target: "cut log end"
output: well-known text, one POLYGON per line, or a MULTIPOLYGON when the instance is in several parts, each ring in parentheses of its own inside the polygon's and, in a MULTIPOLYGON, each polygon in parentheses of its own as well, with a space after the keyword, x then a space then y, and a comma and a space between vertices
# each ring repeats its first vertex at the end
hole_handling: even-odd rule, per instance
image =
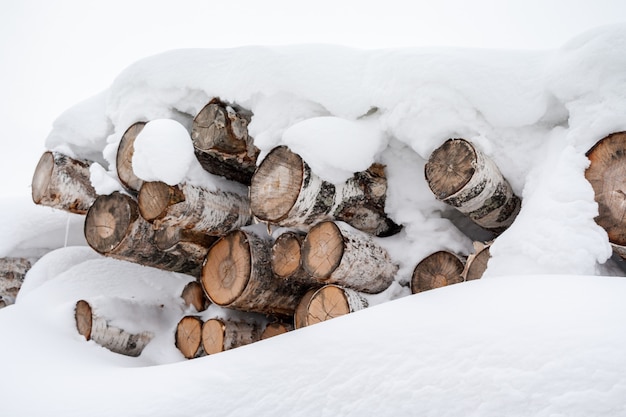
POLYGON ((203 324, 201 318, 194 316, 184 316, 179 322, 177 326, 175 338, 176 347, 178 348, 185 358, 190 359, 197 357, 199 355, 202 339, 202 328, 203 324))
POLYGON ((474 148, 466 141, 462 139, 450 139, 432 153, 425 167, 425 173, 426 179, 431 190, 438 199, 443 199, 454 194, 463 188, 473 176, 475 171, 476 155, 474 148))
POLYGON ((303 162, 301 158, 286 147, 280 146, 271 151, 263 160, 252 177, 250 192, 251 208, 254 215, 263 221, 278 222, 287 216, 294 205, 300 192, 303 179, 303 162))
POLYGON ((202 327, 202 345, 205 352, 209 355, 218 353, 224 351, 225 331, 225 323, 218 319, 208 319, 202 327))
POLYGON ((304 269, 312 276, 317 279, 323 279, 329 276, 339 265, 343 256, 344 250, 344 245, 343 236, 340 230, 334 222, 327 221, 319 223, 311 228, 302 244, 302 264, 304 269))
POLYGON ((96 199, 86 215, 84 228, 85 232, 85 237, 89 245, 95 250, 100 253, 105 254, 109 252, 119 245, 126 236, 128 229, 138 216, 138 211, 135 202, 129 197, 118 192, 111 193, 113 194, 100 196, 96 199))
POLYGON ((314 288, 307 291, 301 299, 295 310, 294 315, 294 328, 299 329, 307 326, 308 307, 313 295, 317 292, 318 288, 314 288))
POLYGON ((181 294, 181 297, 186 305, 194 308, 198 312, 204 311, 208 308, 210 303, 206 297, 200 283, 196 281, 190 281, 184 288, 181 294))
POLYGON ((212 302, 218 305, 225 306, 236 300, 242 293, 246 287, 251 274, 251 263, 250 248, 245 233, 237 230, 219 239, 209 250, 203 267, 202 280, 202 286, 212 302))
POLYGON ((466 281, 480 279, 486 270, 488 265, 488 262, 490 258, 490 254, 489 245, 479 245, 479 246, 475 253, 469 256, 465 268, 464 275, 466 281))
POLYGON ((283 323, 269 323, 261 334, 261 340, 263 340, 276 336, 286 333, 293 330, 293 326, 283 323))
POLYGON ((136 122, 127 129, 120 140, 116 156, 116 168, 119 179, 123 186, 130 191, 137 193, 143 184, 143 180, 136 176, 133 170, 132 163, 132 159, 134 152, 134 142, 136 138, 146 125, 146 122, 136 122))
POLYGON ((346 293, 351 290, 345 289, 334 285, 328 285, 321 288, 314 293, 308 304, 306 319, 306 324, 310 325, 325 321, 348 314, 365 306, 362 305, 357 306, 352 304, 350 299, 346 293))
POLYGON ((411 290, 413 294, 461 282, 463 281, 462 275, 464 267, 463 262, 455 255, 446 251, 438 251, 423 259, 415 268, 412 276, 411 285, 411 290))
POLYGON ((91 307, 87 301, 83 300, 79 300, 76 304, 75 309, 75 321, 79 334, 85 337, 86 341, 91 339, 92 323, 92 311, 91 307))
POLYGON ((185 200, 184 195, 178 187, 169 185, 158 180, 153 182, 144 182, 140 189, 138 196, 138 204, 140 212, 143 218, 151 222, 164 216, 168 207, 185 200))
POLYGON ((32 180, 32 198, 35 204, 40 204, 47 192, 51 179, 54 166, 54 157, 52 152, 44 152, 37 165, 32 180))
POLYGON ((287 232, 282 234, 277 238, 272 247, 271 265, 273 270, 276 275, 282 278, 286 278, 292 276, 300 269, 301 263, 301 243, 304 238, 303 234, 292 232, 287 232))

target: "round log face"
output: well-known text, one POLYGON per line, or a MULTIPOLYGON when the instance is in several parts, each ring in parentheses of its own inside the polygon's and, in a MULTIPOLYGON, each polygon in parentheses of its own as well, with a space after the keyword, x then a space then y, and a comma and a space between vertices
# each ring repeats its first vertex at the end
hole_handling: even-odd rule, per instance
POLYGON ((478 279, 482 277, 487 268, 490 257, 490 252, 489 247, 485 247, 477 253, 470 259, 468 259, 467 270, 465 274, 466 281, 478 279))
POLYGON ((218 353, 224 351, 225 329, 225 325, 220 319, 211 319, 206 321, 202 327, 202 345, 205 351, 208 355, 218 353))
POLYGON ((123 185, 127 188, 137 193, 144 181, 136 176, 132 167, 132 159, 134 152, 134 142, 136 138, 146 125, 146 122, 136 122, 125 131, 120 142, 116 156, 116 167, 118 176, 123 185))
POLYGON ((280 146, 271 151, 261 163, 255 172, 251 180, 250 193, 251 208, 254 215, 260 219, 271 222, 277 222, 285 218, 294 205, 301 190, 304 172, 302 159, 284 146, 280 146))
POLYGON ((88 302, 84 300, 79 300, 76 305, 75 310, 75 320, 78 332, 85 337, 86 341, 91 339, 92 323, 92 310, 88 302))
POLYGON ((328 285, 318 290, 312 297, 308 305, 308 313, 306 317, 307 326, 324 321, 347 314, 351 312, 351 308, 343 290, 339 287, 332 285, 328 285))
POLYGON ((86 215, 84 228, 86 240, 93 249, 103 254, 109 253, 123 241, 127 234, 127 230, 138 216, 137 212, 136 203, 129 197, 117 192, 107 195, 98 196, 86 215))
POLYGON ((317 292, 318 288, 314 288, 307 291, 300 301, 295 310, 294 315, 294 328, 297 329, 302 328, 307 326, 308 307, 312 297, 317 292))
POLYGON ((201 282, 206 293, 212 302, 218 305, 225 306, 237 300, 247 286, 251 274, 252 262, 249 245, 244 232, 237 230, 219 239, 209 250, 203 268, 201 282))
POLYGON ((277 276, 282 277, 288 277, 295 273, 300 268, 301 254, 301 240, 298 234, 291 232, 287 232, 279 236, 272 247, 272 252, 271 263, 272 269, 277 276))
POLYGON ((176 333, 176 346, 186 358, 190 359, 196 357, 201 344, 202 328, 202 321, 200 318, 193 316, 185 316, 178 322, 176 333))
POLYGON ((606 230, 610 242, 622 246, 626 245, 626 223, 624 219, 626 215, 626 132, 619 132, 610 135, 598 142, 587 154, 590 161, 590 165, 585 172, 585 176, 592 186, 598 206, 599 214, 596 218, 597 223, 606 230))
POLYGON ((174 191, 172 186, 159 181, 152 182, 145 182, 141 187, 138 196, 138 203, 142 217, 150 222, 165 215, 165 213, 170 204, 171 198, 174 191))
POLYGON ((318 224, 311 228, 302 244, 302 264, 304 269, 312 276, 317 279, 323 279, 328 277, 339 265, 342 259, 344 252, 344 245, 343 236, 339 228, 332 221, 325 221, 318 224))
POLYGON ((262 340, 282 334, 286 333, 291 330, 291 326, 289 326, 283 323, 270 323, 265 328, 261 335, 262 340))
POLYGON ((459 191, 467 184, 474 174, 475 170, 476 153, 471 144, 464 140, 460 139, 450 139, 432 153, 425 167, 425 176, 431 190, 438 199, 443 199, 459 191))
POLYGON ((54 166, 54 157, 52 152, 45 152, 41 157, 36 167, 32 182, 32 186, 31 188, 33 201, 37 204, 41 202, 47 191, 50 183, 54 166))
POLYGON ((428 256, 419 263, 414 270, 411 282, 411 290, 413 294, 428 290, 464 281, 462 275, 464 267, 463 262, 455 255, 446 251, 438 251, 428 256))

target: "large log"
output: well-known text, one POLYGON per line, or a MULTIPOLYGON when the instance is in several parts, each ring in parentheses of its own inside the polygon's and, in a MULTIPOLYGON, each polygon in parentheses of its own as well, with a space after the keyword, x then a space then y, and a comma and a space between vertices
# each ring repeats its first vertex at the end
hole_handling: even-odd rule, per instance
POLYGON ((196 316, 189 315, 184 317, 178 322, 175 333, 175 345, 185 358, 191 359, 206 355, 202 346, 202 330, 203 322, 201 318, 196 316))
MULTIPOLYGON (((112 324, 112 318, 107 317, 99 312, 96 306, 85 300, 80 300, 76 303, 75 310, 75 321, 78 332, 88 340, 92 340, 98 344, 116 353, 135 357, 140 355, 147 344, 151 341, 154 335, 151 331, 144 331, 137 333, 133 333, 112 324)), ((136 311, 137 305, 128 306, 127 311, 119 312, 121 306, 118 299, 115 304, 119 314, 129 314, 136 311)), ((151 310, 158 310, 160 306, 154 306, 151 310)), ((133 303, 128 302, 129 305, 133 303)))
POLYGON ((330 284, 318 289, 312 296, 307 306, 307 312, 305 322, 306 326, 311 325, 354 312, 368 307, 368 301, 357 292, 353 290, 339 286, 330 284))
POLYGON ((486 270, 487 268, 490 257, 490 247, 492 242, 483 243, 481 242, 473 242, 474 252, 468 256, 463 273, 463 277, 465 281, 480 279, 486 270))
POLYGON ((598 141, 586 154, 590 162, 585 172, 585 176, 593 188, 596 201, 598 205, 598 215, 595 219, 596 223, 606 230, 610 242, 615 252, 626 259, 626 208, 626 132, 615 132, 598 141))
POLYGON ((143 182, 134 172, 133 168, 132 159, 134 152, 134 143, 136 138, 143 129, 147 122, 137 122, 128 127, 128 128, 123 135, 118 146, 116 157, 116 170, 119 179, 124 188, 134 194, 138 192, 143 182))
POLYGON ((85 214, 97 196, 96 192, 90 181, 90 173, 89 169, 91 162, 86 160, 72 158, 59 152, 48 151, 43 153, 36 167, 32 180, 31 192, 34 203, 79 214, 85 214))
POLYGON ((218 98, 214 98, 197 114, 193 121, 191 136, 198 161, 206 171, 248 185, 256 168, 256 161, 260 151, 253 143, 253 139, 249 136, 247 127, 251 120, 252 113, 236 105, 224 103, 218 98))
POLYGON ((459 256, 447 251, 438 251, 428 256, 418 263, 413 272, 411 282, 411 290, 413 294, 457 283, 463 282, 464 261, 459 256))
POLYGON ((425 167, 425 176, 429 186, 436 198, 455 208, 481 227, 499 234, 511 225, 520 210, 521 200, 514 194, 510 185, 502 175, 495 163, 469 142, 463 139, 449 139, 432 153, 425 167))
POLYGON ((401 227, 388 218, 384 210, 387 190, 387 182, 383 165, 375 164, 368 170, 357 173, 343 184, 333 184, 323 180, 313 172, 307 163, 299 156, 283 145, 273 149, 263 160, 251 180, 250 195, 252 212, 258 218, 269 223, 289 227, 301 227, 305 225, 311 225, 324 220, 340 220, 350 224, 356 228, 380 236, 390 236, 400 231, 401 227))
POLYGON ((322 284, 338 284, 361 292, 373 294, 382 292, 390 286, 399 267, 394 264, 387 251, 375 242, 371 235, 360 231, 342 222, 325 221, 319 223, 310 229, 302 245, 302 264, 305 271, 322 284))
POLYGON ((242 321, 228 320, 214 318, 206 321, 202 327, 202 346, 205 353, 209 355, 218 353, 252 343, 261 340, 261 334, 260 327, 255 323, 250 323, 242 321))
POLYGON ((270 254, 271 238, 244 229, 231 232, 218 240, 209 250, 203 267, 201 282, 206 294, 214 304, 221 306, 243 311, 255 312, 279 316, 292 315, 301 297, 306 291, 306 287, 294 281, 289 281, 278 278, 273 274, 270 264, 270 254))
POLYGON ((101 195, 96 199, 86 215, 84 229, 86 241, 95 251, 107 256, 165 270, 183 273, 196 277, 200 275, 203 259, 196 257, 188 257, 189 253, 182 253, 175 250, 160 250, 155 241, 156 232, 151 224, 140 216, 136 201, 129 196, 118 192, 107 195, 101 195))
POLYGON ((26 275, 26 273, 31 269, 31 263, 28 259, 19 257, 7 257, 3 258, 0 258, 0 299, 1 303, 0 308, 14 303, 26 275))
POLYGON ((209 235, 220 236, 251 223, 252 217, 248 198, 231 192, 221 191, 211 191, 207 189, 189 184, 182 184, 171 186, 158 180, 154 182, 146 182, 141 186, 138 197, 139 210, 143 218, 154 224, 155 228, 167 226, 175 226, 186 229, 191 229, 209 235))

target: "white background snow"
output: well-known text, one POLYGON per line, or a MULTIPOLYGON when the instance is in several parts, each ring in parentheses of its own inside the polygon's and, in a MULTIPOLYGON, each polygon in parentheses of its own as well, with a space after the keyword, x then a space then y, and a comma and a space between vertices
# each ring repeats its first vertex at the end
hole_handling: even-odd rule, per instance
MULTIPOLYGON (((281 2, 282 34, 265 42, 246 37, 234 16, 249 21, 260 18, 238 8, 221 11, 231 17, 228 35, 215 45, 210 31, 186 46, 214 47, 210 49, 183 49, 166 41, 155 53, 172 46, 174 50, 142 59, 126 49, 126 65, 108 70, 109 81, 86 80, 82 87, 56 81, 54 71, 38 60, 39 82, 65 98, 80 93, 68 103, 58 99, 54 126, 40 126, 41 103, 49 103, 43 87, 28 87, 28 71, 18 75, 22 92, 39 96, 1 112, 9 140, 34 135, 17 148, 15 161, 30 161, 26 182, 16 173, 2 174, 8 192, 0 201, 0 256, 25 256, 37 261, 29 273, 15 304, 0 310, 1 411, 6 416, 62 415, 67 416, 279 415, 586 416, 626 416, 626 278, 622 261, 612 256, 606 234, 593 220, 597 212, 591 187, 585 179, 586 151, 606 134, 626 129, 626 24, 563 29, 562 9, 572 7, 571 19, 593 26, 595 8, 614 11, 600 23, 612 23, 624 9, 615 2, 599 2, 589 9, 575 3, 561 3, 561 9, 532 9, 533 2, 511 7, 498 24, 517 22, 518 26, 502 28, 491 24, 483 39, 463 25, 463 5, 442 24, 427 27, 445 34, 456 24, 455 34, 469 44, 389 30, 398 37, 392 49, 372 35, 352 45, 335 19, 327 34, 319 34, 324 15, 319 9, 302 11, 281 2), (146 177, 219 186, 224 182, 200 171, 184 142, 192 117, 215 95, 253 111, 250 132, 263 155, 279 143, 295 148, 320 176, 336 183, 375 161, 386 164, 389 183, 387 213, 405 229, 397 236, 377 239, 400 266, 395 283, 384 293, 369 297, 371 308, 221 354, 188 361, 174 347, 173 332, 177 321, 186 313, 178 294, 191 277, 104 258, 85 245, 81 217, 32 204, 27 186, 42 149, 53 149, 98 161, 91 178, 99 191, 116 189, 114 155, 122 133, 136 120, 155 120, 143 139, 160 143, 173 164, 153 164, 162 154, 137 153, 137 162, 146 177), (494 159, 524 204, 514 224, 494 242, 484 278, 411 296, 407 287, 413 267, 424 257, 441 248, 468 255, 474 239, 491 238, 432 197, 422 173, 429 153, 450 137, 465 137, 494 159), (138 359, 115 354, 81 337, 74 327, 73 307, 78 299, 134 299, 136 316, 119 324, 153 330, 157 335, 138 359), (323 44, 294 44, 287 35, 295 14, 310 13, 319 19, 311 30, 323 44), (545 30, 516 44, 506 36, 522 25, 521 12, 545 30), (149 312, 155 304, 166 306, 158 318, 149 312), (540 26, 539 14, 551 24, 540 26)), ((476 17, 471 26, 492 20, 487 13, 501 3, 484 2, 472 7, 476 17)), ((380 9, 360 4, 340 11, 385 16, 380 9)), ((115 41, 123 25, 109 22, 104 40, 115 41)), ((114 15, 130 26, 141 17, 130 11, 114 15)), ((406 8, 399 9, 395 26, 408 25, 406 8)), ((11 46, 5 57, 20 56, 18 46, 11 46)), ((83 6, 61 1, 60 11, 83 6)), ((61 39, 78 43, 79 31, 61 39)), ((51 57, 54 64, 67 58, 61 54, 51 57)), ((214 307, 204 315, 224 313, 214 307)), ((76 18, 78 31, 87 23, 76 18)), ((185 13, 192 20, 203 13, 185 13)), ((23 35, 17 42, 33 42, 23 35)), ((22 6, 9 6, 15 14, 22 6)))

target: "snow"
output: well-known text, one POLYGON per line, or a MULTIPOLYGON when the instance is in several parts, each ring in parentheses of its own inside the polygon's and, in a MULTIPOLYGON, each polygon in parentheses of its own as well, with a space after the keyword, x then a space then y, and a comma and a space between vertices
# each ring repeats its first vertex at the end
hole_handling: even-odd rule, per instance
MULTIPOLYGON (((367 296, 370 307, 362 311, 219 354, 186 361, 172 340, 176 323, 185 314, 198 314, 183 304, 179 294, 191 277, 103 257, 87 246, 82 235, 82 217, 34 205, 28 200, 2 200, 0 256, 25 256, 35 261, 14 304, 0 310, 0 326, 5 336, 0 346, 2 414, 13 416, 54 415, 268 415, 605 416, 626 415, 626 334, 622 328, 626 317, 626 266, 613 254, 605 231, 594 222, 597 211, 593 190, 583 175, 588 163, 585 152, 606 134, 626 129, 626 24, 595 28, 554 50, 534 51, 434 48, 362 50, 332 45, 253 46, 227 49, 179 49, 143 59, 123 70, 107 90, 61 113, 45 142, 46 148, 93 160, 90 177, 99 193, 120 188, 115 176, 115 152, 124 131, 135 121, 149 121, 137 139, 133 163, 144 179, 176 183, 184 181, 213 188, 227 187, 227 181, 201 171, 190 147, 189 131, 193 117, 213 96, 253 111, 249 130, 263 156, 276 145, 287 145, 302 155, 317 175, 336 183, 378 161, 386 166, 388 181, 386 212, 403 230, 395 236, 377 239, 400 267, 394 283, 381 294, 367 296), (451 136, 467 139, 493 159, 524 203, 513 225, 494 241, 484 278, 410 296, 408 285, 413 268, 423 257, 443 248, 466 256, 472 252, 472 241, 495 238, 434 198, 424 179, 424 166, 431 152, 451 136), (74 327, 74 304, 81 298, 118 313, 118 325, 153 332, 156 336, 137 359, 115 354, 80 336, 74 327)), ((240 314, 214 306, 200 314, 204 319, 240 314)))

